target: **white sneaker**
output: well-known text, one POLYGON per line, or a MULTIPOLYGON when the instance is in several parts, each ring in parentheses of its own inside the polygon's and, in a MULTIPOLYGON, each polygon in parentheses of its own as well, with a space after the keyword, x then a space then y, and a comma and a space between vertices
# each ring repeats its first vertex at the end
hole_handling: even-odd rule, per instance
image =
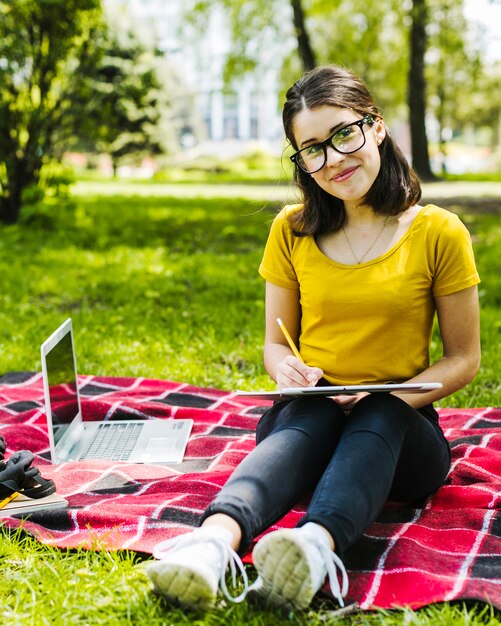
POLYGON ((222 527, 206 526, 157 544, 152 555, 159 560, 147 563, 146 572, 154 586, 154 590, 174 602, 194 608, 207 609, 215 603, 219 585, 227 599, 233 602, 240 602, 245 598, 248 588, 247 574, 240 558, 231 547, 231 533, 222 527), (225 575, 229 563, 234 587, 236 586, 236 572, 237 567, 244 581, 244 590, 238 596, 231 596, 226 586, 225 575))
POLYGON ((266 535, 257 543, 253 551, 253 561, 259 576, 251 588, 268 603, 277 606, 287 606, 297 609, 303 609, 310 605, 313 598, 323 585, 328 574, 331 592, 342 607, 345 605, 343 599, 348 591, 348 577, 341 559, 331 551, 326 538, 322 537, 318 528, 314 531, 306 527, 279 530, 266 535), (341 576, 342 581, 341 588, 338 579, 338 569, 341 576))

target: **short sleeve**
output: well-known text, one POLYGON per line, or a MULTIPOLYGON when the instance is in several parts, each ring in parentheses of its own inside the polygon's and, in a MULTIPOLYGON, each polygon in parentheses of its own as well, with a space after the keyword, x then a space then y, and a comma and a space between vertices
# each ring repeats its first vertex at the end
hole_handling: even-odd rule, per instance
POLYGON ((292 257, 295 237, 289 224, 288 217, 291 207, 284 207, 281 211, 275 218, 272 224, 259 269, 259 274, 266 280, 278 286, 293 289, 298 287, 298 283, 292 257))
POLYGON ((481 281, 476 268, 474 256, 470 234, 464 225, 456 215, 449 213, 447 218, 442 225, 436 242, 435 257, 436 262, 433 283, 433 294, 438 297, 448 295, 475 285, 481 281))

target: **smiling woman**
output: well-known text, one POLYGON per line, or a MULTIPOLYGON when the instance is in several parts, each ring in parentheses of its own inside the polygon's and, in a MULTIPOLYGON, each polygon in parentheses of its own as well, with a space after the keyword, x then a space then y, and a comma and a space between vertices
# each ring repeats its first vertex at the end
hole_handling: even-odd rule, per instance
POLYGON ((343 201, 345 209, 348 212, 348 205, 358 205, 371 188, 379 172, 381 164, 380 154, 377 148, 385 138, 385 128, 382 118, 366 115, 360 120, 357 112, 340 108, 336 106, 323 106, 315 109, 305 108, 294 117, 293 130, 297 145, 304 147, 294 155, 297 164, 305 173, 310 174, 313 180, 324 192, 343 201), (313 134, 330 134, 333 128, 340 129, 319 144, 317 139, 312 139, 313 134))
POLYGON ((202 527, 177 539, 159 543, 154 553, 158 560, 147 568, 156 590, 170 599, 194 607, 214 604, 219 586, 227 599, 240 603, 250 590, 269 604, 297 609, 307 607, 328 576, 331 592, 342 606, 349 586, 341 556, 375 519, 388 498, 408 502, 427 497, 443 483, 450 467, 450 451, 432 403, 469 383, 479 366, 477 275, 468 231, 455 215, 432 205, 420 206, 421 189, 417 177, 393 141, 367 87, 344 67, 324 66, 307 73, 288 90, 283 112, 284 131, 294 149, 295 177, 303 196, 303 204, 282 208, 272 225, 259 271, 266 282, 265 368, 279 388, 321 385, 402 382, 439 382, 438 390, 400 396, 396 393, 299 398, 278 402, 263 415, 256 429, 257 446, 239 465, 202 517, 202 527), (294 528, 268 532, 256 543, 252 559, 260 576, 250 588, 240 557, 257 537, 287 513, 297 500, 310 488, 314 490, 306 513, 294 528), (240 568, 244 582, 243 592, 233 597, 225 586, 226 566, 240 568), (430 344, 435 313, 439 322, 444 357, 430 364, 430 344), (300 353, 296 355, 275 320, 281 317, 300 353))

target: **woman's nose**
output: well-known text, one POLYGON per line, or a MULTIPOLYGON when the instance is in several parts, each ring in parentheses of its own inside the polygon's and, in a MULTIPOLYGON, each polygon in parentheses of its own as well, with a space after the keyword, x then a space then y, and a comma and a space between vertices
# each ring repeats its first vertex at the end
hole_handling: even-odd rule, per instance
POLYGON ((346 156, 336 150, 331 146, 326 146, 326 165, 336 165, 344 160, 346 156))

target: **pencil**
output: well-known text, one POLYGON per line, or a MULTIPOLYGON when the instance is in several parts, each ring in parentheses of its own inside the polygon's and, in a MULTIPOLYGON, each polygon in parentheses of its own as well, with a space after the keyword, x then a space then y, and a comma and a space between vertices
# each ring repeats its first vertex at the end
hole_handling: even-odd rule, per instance
POLYGON ((304 363, 304 361, 301 356, 292 339, 285 325, 279 316, 276 321, 281 329, 293 353, 300 361, 304 363))
POLYGON ((1 501, 0 502, 0 509, 5 507, 9 502, 13 500, 18 496, 20 495, 19 492, 14 492, 1 501))

